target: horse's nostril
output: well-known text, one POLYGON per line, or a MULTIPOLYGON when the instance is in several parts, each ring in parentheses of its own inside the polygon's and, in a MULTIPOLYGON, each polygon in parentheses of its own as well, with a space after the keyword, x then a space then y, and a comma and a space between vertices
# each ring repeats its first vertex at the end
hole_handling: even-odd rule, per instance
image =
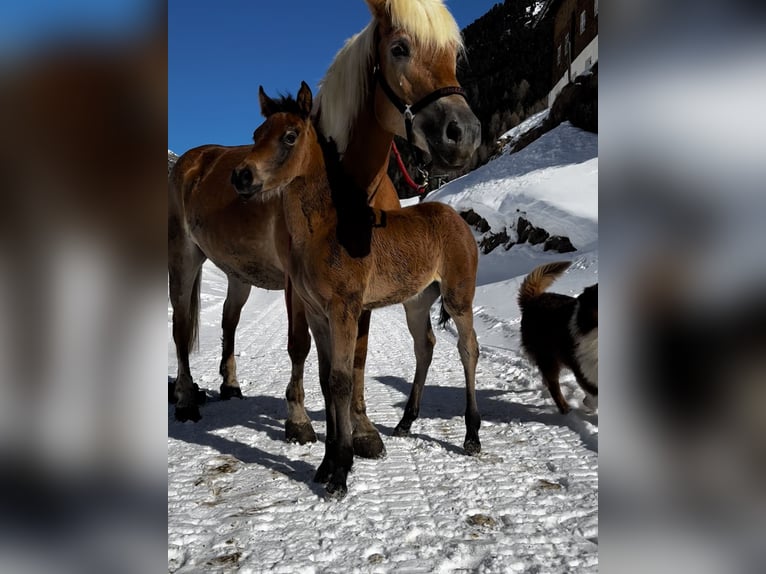
POLYGON ((455 143, 459 143, 462 139, 463 131, 459 124, 453 120, 448 123, 446 130, 446 136, 448 140, 455 143))
POLYGON ((240 170, 234 169, 232 173, 231 180, 236 189, 240 191, 245 190, 250 187, 253 181, 252 171, 248 168, 245 168, 240 170))

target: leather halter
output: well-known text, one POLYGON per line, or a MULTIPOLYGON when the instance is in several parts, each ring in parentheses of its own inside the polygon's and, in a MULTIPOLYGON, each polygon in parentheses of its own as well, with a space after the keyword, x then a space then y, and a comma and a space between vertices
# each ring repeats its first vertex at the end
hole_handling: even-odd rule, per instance
POLYGON ((459 95, 468 100, 465 91, 461 86, 449 86, 436 89, 432 92, 413 104, 406 104, 392 89, 386 80, 382 72, 379 63, 374 66, 374 76, 385 94, 389 100, 398 110, 404 117, 408 143, 413 145, 413 120, 415 115, 430 104, 444 97, 455 95, 459 95))

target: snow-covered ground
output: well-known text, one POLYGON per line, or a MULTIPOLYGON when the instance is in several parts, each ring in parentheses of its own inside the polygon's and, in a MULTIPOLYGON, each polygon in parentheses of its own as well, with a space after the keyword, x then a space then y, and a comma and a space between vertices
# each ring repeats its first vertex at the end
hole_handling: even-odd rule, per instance
MULTIPOLYGON (((569 238, 578 250, 562 256, 525 243, 481 256, 475 307, 476 329, 481 347, 476 393, 482 418, 482 453, 474 458, 462 454, 464 382, 452 327, 437 330, 437 344, 418 419, 410 439, 390 436, 405 407, 415 363, 401 305, 373 312, 366 375, 366 396, 369 416, 383 434, 388 456, 376 461, 357 459, 349 479, 349 493, 342 502, 325 501, 322 487, 310 481, 324 451, 324 415, 314 350, 308 358, 305 378, 306 404, 321 442, 302 446, 284 442, 285 387, 290 375, 283 293, 254 289, 243 313, 237 336, 238 371, 246 401, 207 402, 200 423, 177 423, 168 407, 168 568, 170 572, 458 572, 596 572, 598 568, 598 416, 580 408, 583 396, 570 373, 562 377, 562 390, 574 409, 567 417, 559 414, 534 368, 519 351, 519 315, 515 294, 524 275, 542 262, 569 258, 575 263, 551 290, 574 294, 598 280, 597 137, 564 123, 514 155, 504 155, 431 194, 428 199, 446 202, 461 210, 469 207, 487 219, 495 232, 505 226, 511 236, 520 211, 533 224, 569 238)), ((221 311, 226 292, 225 275, 208 263, 203 272, 200 351, 191 358, 194 380, 213 397, 217 396, 221 311)), ((168 374, 175 374, 175 352, 170 333, 171 309, 168 304, 168 374)))

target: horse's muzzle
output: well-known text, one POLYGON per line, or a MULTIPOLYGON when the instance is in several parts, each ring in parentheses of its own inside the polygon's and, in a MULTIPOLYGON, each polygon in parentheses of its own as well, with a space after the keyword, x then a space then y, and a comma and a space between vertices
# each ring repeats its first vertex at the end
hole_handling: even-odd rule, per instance
POLYGON ((447 168, 459 168, 468 163, 481 142, 481 124, 464 101, 459 100, 454 104, 445 98, 420 112, 420 126, 428 144, 428 150, 435 164, 447 168))

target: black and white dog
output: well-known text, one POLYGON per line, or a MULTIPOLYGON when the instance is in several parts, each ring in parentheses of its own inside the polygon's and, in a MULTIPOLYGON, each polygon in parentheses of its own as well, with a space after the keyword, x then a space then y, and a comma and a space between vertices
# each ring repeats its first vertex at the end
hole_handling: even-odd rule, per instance
POLYGON ((518 303, 522 312, 521 329, 522 347, 538 367, 545 383, 560 412, 565 415, 571 409, 560 391, 559 376, 562 367, 570 368, 577 382, 587 394, 584 405, 591 407, 597 406, 598 382, 598 283, 588 287, 578 297, 544 292, 569 266, 571 262, 556 262, 538 266, 524 280, 518 293, 518 303))

